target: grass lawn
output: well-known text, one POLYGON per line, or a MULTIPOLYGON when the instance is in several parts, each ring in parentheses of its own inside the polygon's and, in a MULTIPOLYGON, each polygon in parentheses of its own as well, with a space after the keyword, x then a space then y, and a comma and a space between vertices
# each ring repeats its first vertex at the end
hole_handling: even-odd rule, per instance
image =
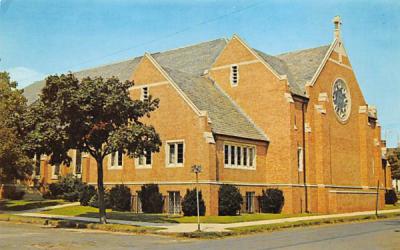
POLYGON ((382 209, 384 210, 399 209, 400 209, 400 204, 398 203, 397 203, 393 205, 386 204, 384 208, 382 209))
POLYGON ((61 204, 65 204, 66 202, 62 200, 45 200, 41 201, 21 200, 13 200, 3 199, 5 200, 0 200, 0 211, 20 211, 33 209, 51 206, 59 205, 61 204))
MULTIPOLYGON (((129 212, 123 212, 113 211, 107 208, 107 218, 111 219, 115 219, 133 221, 140 221, 158 223, 197 223, 197 217, 193 216, 169 216, 165 214, 140 214, 129 212)), ((201 216, 200 219, 201 223, 230 223, 250 221, 264 220, 277 219, 283 218, 305 216, 309 216, 312 214, 297 214, 293 215, 281 214, 243 214, 238 216, 201 216)), ((72 207, 59 208, 47 211, 41 212, 46 214, 61 215, 71 216, 94 217, 94 218, 98 217, 98 210, 97 208, 81 206, 70 206, 72 207)))

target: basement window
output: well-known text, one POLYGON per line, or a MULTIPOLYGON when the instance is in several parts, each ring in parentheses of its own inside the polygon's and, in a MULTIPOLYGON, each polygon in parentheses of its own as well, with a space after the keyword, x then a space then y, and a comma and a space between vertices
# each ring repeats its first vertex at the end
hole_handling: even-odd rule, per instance
POLYGON ((229 143, 224 145, 224 162, 225 168, 229 168, 250 169, 255 169, 256 164, 255 163, 255 153, 256 151, 255 146, 248 145, 232 144, 229 143))
POLYGON ((232 65, 231 68, 230 81, 232 86, 237 86, 239 81, 239 78, 238 65, 232 65))

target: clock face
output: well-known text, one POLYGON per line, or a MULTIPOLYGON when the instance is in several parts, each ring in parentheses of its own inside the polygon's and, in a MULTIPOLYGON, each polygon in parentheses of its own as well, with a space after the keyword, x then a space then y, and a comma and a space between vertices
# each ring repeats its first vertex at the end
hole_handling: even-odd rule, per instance
POLYGON ((348 118, 350 114, 351 103, 350 100, 350 94, 346 84, 343 80, 339 79, 333 84, 333 104, 334 110, 336 114, 341 121, 346 121, 348 118))

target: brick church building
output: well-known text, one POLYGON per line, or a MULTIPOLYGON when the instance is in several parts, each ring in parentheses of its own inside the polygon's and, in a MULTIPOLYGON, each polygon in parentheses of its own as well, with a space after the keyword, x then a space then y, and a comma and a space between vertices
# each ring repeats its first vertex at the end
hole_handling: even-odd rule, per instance
MULTIPOLYGON (((194 188, 195 176, 191 171, 193 164, 201 165, 203 169, 199 176, 200 187, 205 201, 207 214, 218 214, 218 189, 221 184, 229 183, 238 187, 244 198, 244 212, 257 212, 256 196, 260 195, 263 189, 276 188, 283 190, 285 198, 284 213, 312 212, 319 213, 334 213, 375 209, 377 184, 380 180, 380 207, 384 206, 384 189, 390 186, 390 171, 382 162, 381 128, 378 122, 376 109, 368 104, 362 93, 344 46, 341 35, 341 22, 339 17, 334 18, 334 41, 326 46, 290 52, 273 56, 253 48, 237 35, 228 40, 220 39, 158 53, 146 53, 142 56, 121 62, 81 71, 75 73, 78 78, 87 76, 118 77, 121 81, 134 80, 135 85, 131 90, 131 98, 144 99, 150 95, 160 99, 160 107, 144 122, 153 124, 160 135, 163 144, 159 152, 135 160, 116 152, 105 159, 104 180, 107 186, 123 183, 131 188, 133 195, 144 183, 157 183, 168 201, 168 212, 179 212, 181 199, 188 188, 194 188)), ((46 184, 56 180, 58 176, 71 172, 80 176, 85 183, 96 184, 96 162, 87 155, 72 151, 73 163, 70 168, 48 165, 45 156, 37 160, 36 177, 46 184)), ((29 102, 34 101, 45 83, 41 80, 24 89, 29 102)))

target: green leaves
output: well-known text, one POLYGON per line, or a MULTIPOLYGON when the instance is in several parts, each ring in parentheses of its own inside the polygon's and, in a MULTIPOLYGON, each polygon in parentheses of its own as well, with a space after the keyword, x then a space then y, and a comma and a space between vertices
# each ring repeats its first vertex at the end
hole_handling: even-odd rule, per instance
POLYGON ((158 151, 161 141, 153 127, 140 122, 140 118, 147 116, 158 107, 159 100, 150 98, 148 101, 132 100, 129 95, 129 89, 134 85, 131 81, 121 82, 115 77, 104 79, 100 77, 92 78, 88 77, 79 81, 72 73, 64 75, 48 77, 40 98, 30 109, 26 117, 30 119, 26 127, 31 131, 28 135, 32 150, 50 155, 53 162, 69 162, 66 152, 70 149, 78 149, 84 152, 88 152, 97 159, 102 159, 108 154, 117 150, 121 150, 132 156, 142 155, 144 151, 151 152, 158 151))
POLYGON ((26 110, 26 100, 22 94, 24 91, 16 89, 17 85, 17 82, 11 82, 8 72, 0 72, 0 154, 0 181, 10 181, 14 179, 24 179, 32 174, 32 161, 23 150, 24 142, 23 138, 24 134, 22 129, 23 125, 22 118, 26 110))

